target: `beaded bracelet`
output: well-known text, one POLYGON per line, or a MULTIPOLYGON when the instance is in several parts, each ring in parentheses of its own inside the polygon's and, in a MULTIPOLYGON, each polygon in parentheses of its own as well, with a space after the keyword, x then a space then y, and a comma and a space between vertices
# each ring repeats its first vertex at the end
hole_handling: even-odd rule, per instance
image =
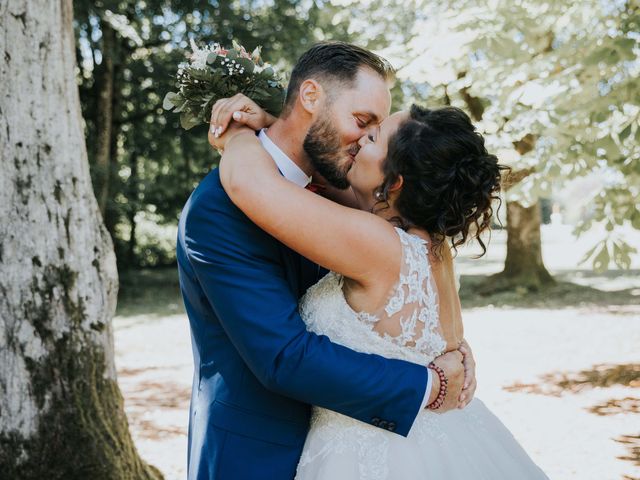
POLYGON ((440 382, 440 386, 438 395, 436 399, 430 404, 425 407, 431 410, 436 410, 440 408, 444 402, 447 392, 447 386, 448 380, 443 370, 432 362, 427 367, 433 370, 438 374, 440 382))

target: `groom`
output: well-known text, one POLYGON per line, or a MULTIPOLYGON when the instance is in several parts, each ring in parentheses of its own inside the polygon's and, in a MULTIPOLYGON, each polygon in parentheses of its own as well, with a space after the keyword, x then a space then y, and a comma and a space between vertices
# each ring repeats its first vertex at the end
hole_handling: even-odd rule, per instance
MULTIPOLYGON (((190 412, 188 479, 293 479, 308 428, 311 405, 318 405, 406 437, 418 412, 436 398, 441 387, 437 375, 424 366, 370 354, 358 353, 307 331, 297 309, 299 297, 326 272, 266 234, 233 205, 222 188, 216 168, 200 184, 188 200, 180 219, 177 252, 181 288, 191 328, 194 363, 194 377, 190 412)), ((301 56, 292 73, 283 115, 259 138, 287 179, 305 188, 316 170, 332 184, 344 189, 346 173, 357 151, 357 141, 390 113, 389 80, 393 73, 386 61, 368 51, 346 43, 333 42, 316 45, 301 56), (326 112, 314 119, 300 106, 304 87, 311 78, 329 93, 326 112)), ((457 407, 467 367, 467 382, 475 386, 473 359, 467 353, 464 367, 458 350, 439 357, 435 362, 449 378, 447 398, 440 412, 457 407)), ((468 402, 475 387, 466 389, 468 402)))

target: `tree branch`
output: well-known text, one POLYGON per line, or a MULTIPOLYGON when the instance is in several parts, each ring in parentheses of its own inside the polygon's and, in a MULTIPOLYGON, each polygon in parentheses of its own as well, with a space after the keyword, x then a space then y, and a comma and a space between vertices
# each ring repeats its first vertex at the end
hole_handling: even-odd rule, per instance
POLYGON ((507 191, 530 175, 535 172, 535 167, 530 167, 525 169, 515 171, 511 170, 502 177, 501 188, 503 191, 507 191))

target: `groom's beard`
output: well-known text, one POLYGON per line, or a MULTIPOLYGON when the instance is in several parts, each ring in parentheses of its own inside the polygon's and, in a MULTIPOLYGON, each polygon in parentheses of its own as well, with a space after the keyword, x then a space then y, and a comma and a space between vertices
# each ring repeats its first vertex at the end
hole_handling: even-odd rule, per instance
POLYGON ((330 120, 326 117, 319 119, 312 124, 304 140, 303 145, 304 150, 309 157, 314 168, 333 186, 339 189, 345 189, 349 187, 349 183, 347 179, 347 174, 351 166, 349 162, 345 162, 345 165, 341 167, 340 162, 345 156, 341 150, 340 138, 338 132, 331 124, 330 120))

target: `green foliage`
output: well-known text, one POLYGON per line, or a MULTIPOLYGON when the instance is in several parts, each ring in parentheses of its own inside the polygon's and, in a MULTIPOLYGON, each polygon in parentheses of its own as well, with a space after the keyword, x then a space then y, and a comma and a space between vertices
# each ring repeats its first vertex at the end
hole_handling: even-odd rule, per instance
POLYGON ((550 193, 552 183, 560 184, 576 177, 597 174, 603 177, 604 189, 600 192, 584 192, 593 198, 586 223, 577 228, 578 233, 598 224, 606 226, 606 236, 590 255, 596 268, 607 268, 611 260, 620 266, 628 265, 628 254, 633 250, 616 231, 629 224, 638 229, 640 202, 640 83, 636 80, 640 74, 640 7, 637 0, 609 2, 598 0, 573 1, 495 0, 480 2, 473 0, 451 0, 434 3, 430 18, 416 27, 423 33, 407 50, 408 65, 400 72, 405 78, 429 83, 432 93, 474 113, 474 106, 481 105, 475 112, 491 149, 498 152, 503 162, 511 163, 517 169, 533 168, 534 172, 509 192, 508 198, 528 204, 550 193), (533 140, 530 151, 514 152, 524 139, 533 140))
POLYGON ((75 0, 74 4, 75 28, 77 41, 78 79, 92 176, 98 174, 92 149, 96 138, 97 101, 101 86, 98 81, 103 54, 102 29, 106 23, 117 32, 114 50, 114 111, 109 193, 105 222, 113 237, 120 267, 134 267, 142 265, 159 265, 175 261, 172 252, 159 252, 168 242, 159 242, 146 235, 139 235, 141 218, 152 217, 160 225, 175 225, 181 209, 193 188, 217 163, 217 153, 208 145, 206 125, 198 125, 187 133, 180 127, 179 118, 163 110, 163 95, 174 89, 176 66, 185 59, 190 38, 201 44, 217 42, 228 45, 235 39, 250 51, 263 44, 264 56, 274 61, 277 71, 287 72, 300 54, 316 41, 328 38, 351 40, 355 37, 347 31, 348 19, 333 19, 339 9, 324 1, 262 0, 212 2, 205 0, 185 0, 178 2, 163 0, 75 0))

